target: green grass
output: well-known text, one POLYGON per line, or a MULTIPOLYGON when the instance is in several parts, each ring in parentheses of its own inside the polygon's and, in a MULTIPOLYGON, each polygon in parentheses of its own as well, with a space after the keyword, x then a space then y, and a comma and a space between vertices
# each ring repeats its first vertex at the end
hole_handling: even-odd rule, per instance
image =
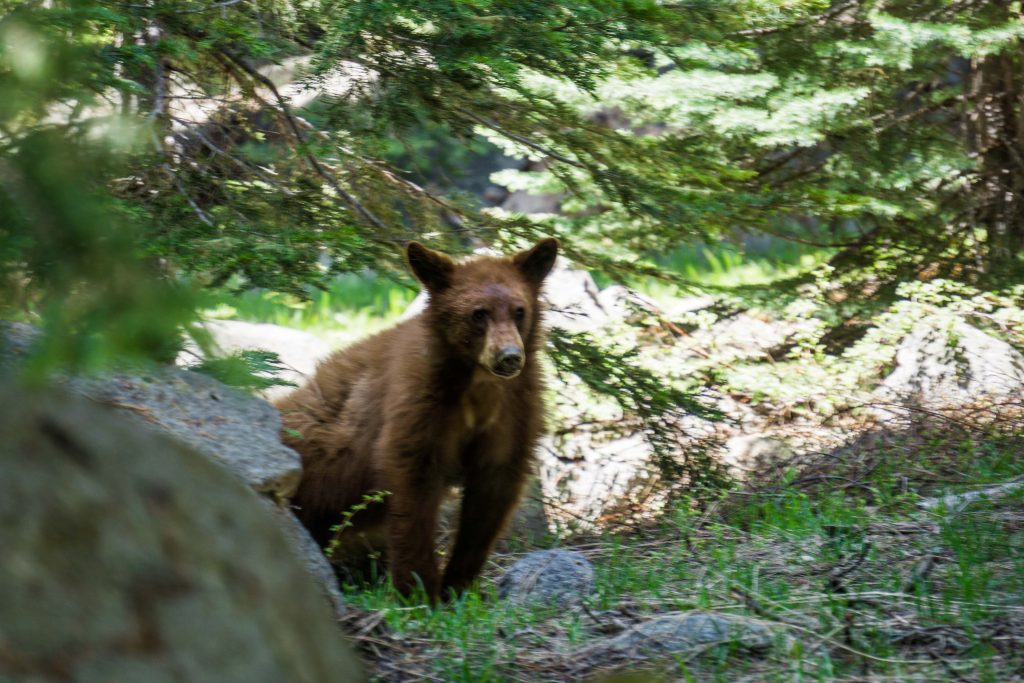
MULTIPOLYGON (((720 288, 747 285, 767 285, 774 281, 790 278, 812 269, 832 256, 832 250, 813 248, 790 242, 774 241, 761 250, 750 250, 731 244, 682 246, 667 254, 657 255, 652 259, 654 264, 683 278, 698 287, 720 288)), ((681 292, 678 286, 651 278, 639 278, 626 284, 654 300, 670 299, 688 293, 681 292)), ((594 273, 595 280, 602 288, 613 283, 600 273, 594 273)))
POLYGON ((773 624, 790 637, 765 656, 753 656, 727 644, 660 663, 668 680, 736 681, 958 680, 1007 681, 1022 669, 1024 629, 1024 492, 976 504, 957 514, 919 510, 921 498, 1007 481, 1024 475, 1021 434, 973 434, 953 429, 895 435, 877 443, 867 443, 828 463, 828 477, 793 472, 780 481, 726 495, 701 511, 685 502, 643 534, 577 539, 577 544, 595 563, 598 589, 585 610, 558 612, 512 606, 495 598, 493 580, 515 557, 499 555, 478 588, 453 604, 435 609, 404 601, 386 586, 347 589, 355 620, 378 619, 371 657, 380 680, 509 681, 575 680, 580 671, 600 673, 575 660, 573 652, 600 639, 610 624, 627 625, 659 613, 700 609, 746 615, 773 624))
POLYGON ((730 243, 715 245, 684 246, 655 259, 658 265, 698 283, 721 286, 752 284, 764 284, 812 267, 831 255, 831 251, 778 240, 770 243, 761 249, 744 248, 730 243))
MULTIPOLYGON (((375 332, 392 324, 401 314, 416 295, 416 290, 372 273, 342 275, 333 280, 327 290, 311 290, 309 299, 304 301, 294 296, 263 290, 252 290, 239 294, 220 293, 214 296, 214 302, 207 312, 210 317, 233 318, 254 322, 270 323, 350 338, 375 332)), ((829 251, 809 248, 795 243, 776 241, 761 251, 745 252, 733 245, 683 247, 654 260, 658 265, 699 285, 720 286, 764 284, 808 270, 827 258, 829 251)), ((677 287, 652 279, 642 279, 628 284, 652 298, 669 298, 680 295, 677 287)), ((607 278, 595 272, 595 278, 602 287, 611 283, 607 278)))
POLYGON ((565 629, 570 629, 579 616, 560 616, 549 610, 532 610, 500 602, 494 594, 493 585, 469 593, 441 608, 432 608, 423 604, 421 595, 405 600, 388 585, 383 584, 369 589, 347 591, 348 604, 355 610, 381 616, 379 630, 391 634, 400 634, 407 644, 430 649, 437 644, 443 645, 442 657, 424 651, 418 665, 434 676, 446 681, 473 681, 504 680, 499 670, 512 662, 518 649, 515 642, 529 626, 552 619, 565 629))
POLYGON ((232 318, 254 322, 270 323, 322 333, 332 333, 348 337, 354 337, 372 333, 389 326, 401 315, 417 294, 416 290, 372 273, 342 275, 333 280, 326 290, 312 289, 308 301, 292 295, 256 289, 239 294, 221 293, 215 296, 215 303, 208 312, 209 317, 232 318))

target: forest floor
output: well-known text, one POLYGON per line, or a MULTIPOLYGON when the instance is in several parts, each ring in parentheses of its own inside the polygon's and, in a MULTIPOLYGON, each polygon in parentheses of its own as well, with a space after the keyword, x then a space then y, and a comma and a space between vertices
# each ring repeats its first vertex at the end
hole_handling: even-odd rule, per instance
MULTIPOLYGON (((561 533, 536 546, 506 547, 493 555, 478 585, 458 600, 436 608, 403 599, 386 585, 344 587, 349 608, 344 628, 357 645, 376 681, 866 681, 1024 681, 1024 404, 1019 397, 949 414, 918 410, 852 425, 837 420, 842 404, 830 405, 836 395, 856 404, 862 397, 849 394, 850 377, 884 371, 899 335, 881 336, 874 342, 881 355, 866 346, 867 370, 836 354, 831 365, 817 364, 817 351, 782 361, 756 348, 732 356, 719 327, 707 335, 714 344, 698 356, 723 367, 730 393, 762 421, 782 415, 770 429, 772 438, 795 436, 800 423, 821 427, 821 414, 832 414, 829 429, 854 439, 836 449, 826 439, 753 472, 726 489, 686 492, 655 519, 622 522, 599 533, 561 533), (734 641, 700 646, 663 656, 609 657, 605 647, 609 640, 661 614, 720 613, 773 629, 774 646, 754 651, 734 641), (577 608, 527 607, 497 598, 497 579, 517 560, 537 548, 565 548, 583 553, 594 565, 597 589, 577 608)), ((259 291, 225 299, 215 314, 305 329, 336 345, 389 325, 405 310, 415 293, 381 279, 350 275, 306 303, 259 291)), ((740 273, 756 280, 778 276, 779 268, 723 261, 721 272, 693 271, 731 284, 740 273)), ((929 300, 892 311, 912 324, 938 310, 929 300)))
POLYGON ((1014 419, 997 426, 917 414, 896 430, 866 434, 853 444, 794 467, 782 465, 741 487, 712 497, 683 499, 658 523, 597 535, 552 539, 547 546, 577 549, 594 563, 598 590, 578 609, 525 608, 496 598, 495 579, 523 553, 496 553, 478 587, 450 605, 432 608, 401 600, 386 586, 347 589, 351 610, 345 626, 370 665, 375 681, 496 681, 1019 681, 1024 673, 1024 485, 1024 424, 1014 419), (739 615, 770 626, 779 634, 774 648, 756 654, 728 643, 674 653, 670 658, 610 662, 600 649, 606 638, 654 615, 700 610, 739 615), (969 495, 939 502, 944 495, 969 495))

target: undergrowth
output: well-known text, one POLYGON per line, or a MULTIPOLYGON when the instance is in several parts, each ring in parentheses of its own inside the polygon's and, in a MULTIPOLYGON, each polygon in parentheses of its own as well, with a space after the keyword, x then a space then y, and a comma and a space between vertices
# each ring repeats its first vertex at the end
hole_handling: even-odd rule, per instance
POLYGON ((980 428, 912 420, 899 430, 873 434, 811 462, 779 467, 756 486, 747 486, 713 500, 685 500, 658 523, 619 534, 561 540, 559 544, 583 552, 594 562, 598 589, 582 609, 559 611, 513 605, 496 598, 494 579, 517 556, 497 554, 477 588, 446 607, 432 608, 400 599, 390 587, 346 588, 351 613, 346 625, 371 662, 377 680, 501 681, 600 680, 606 672, 594 644, 654 614, 693 610, 711 610, 752 617, 786 635, 768 655, 755 656, 727 644, 628 667, 641 680, 756 681, 1006 681, 1021 680, 1024 655, 1024 489, 976 500, 964 509, 922 508, 921 501, 1024 479, 1024 430, 980 428))

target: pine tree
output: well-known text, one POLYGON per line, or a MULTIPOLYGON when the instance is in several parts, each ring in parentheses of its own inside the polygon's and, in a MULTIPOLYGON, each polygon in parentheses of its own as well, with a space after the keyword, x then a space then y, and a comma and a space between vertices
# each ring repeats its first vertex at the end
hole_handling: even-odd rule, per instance
POLYGON ((296 292, 339 271, 395 265, 400 242, 424 234, 450 248, 467 248, 470 236, 505 248, 554 230, 578 261, 613 273, 655 271, 646 256, 693 240, 716 241, 742 228, 847 250, 859 264, 895 260, 924 270, 937 261, 995 274, 1016 268, 1021 247, 1021 16, 1018 2, 690 2, 415 2, 96 2, 4 3, 4 79, 17 78, 19 54, 38 54, 51 68, 56 48, 74 50, 77 67, 21 112, 13 99, 4 115, 8 148, 30 131, 45 130, 75 144, 105 120, 136 135, 123 134, 120 177, 93 179, 144 224, 146 249, 175 269, 184 269, 211 286, 229 281, 296 292), (542 226, 517 216, 484 215, 472 203, 428 192, 387 161, 387 146, 409 141, 427 124, 468 145, 480 131, 509 150, 544 161, 545 173, 507 183, 567 192, 564 215, 542 226))
MULTIPOLYGON (((398 272, 402 242, 417 237, 457 252, 481 242, 506 250, 555 233, 576 262, 614 276, 648 275, 683 281, 657 267, 656 256, 679 245, 759 233, 831 249, 836 270, 874 279, 871 293, 886 293, 898 279, 948 273, 982 282, 1019 278, 1024 245, 1021 57, 1024 32, 1020 2, 862 0, 726 1, 579 0, 566 4, 537 0, 295 1, 285 0, 59 0, 14 2, 0 0, 0 290, 6 307, 19 300, 41 312, 58 358, 82 363, 113 339, 114 354, 168 355, 160 344, 195 313, 194 287, 263 287, 302 294, 336 274, 368 267, 398 272), (509 187, 564 193, 561 214, 540 220, 482 210, 471 201, 421 188, 387 151, 396 144, 412 144, 423 129, 441 131, 454 144, 477 145, 480 134, 512 153, 536 160, 542 171, 502 173, 509 187)), ((648 392, 625 402, 663 412, 686 397, 642 376, 613 390, 648 392)), ((602 387, 593 349, 562 339, 561 352, 602 387)))
POLYGON ((689 239, 719 240, 741 232, 763 233, 836 250, 835 265, 871 270, 872 277, 888 280, 946 272, 981 280, 1020 277, 1023 225, 1020 210, 1024 149, 1021 77, 1022 23, 1020 3, 839 1, 786 3, 697 3, 680 5, 678 11, 692 18, 676 36, 677 43, 648 53, 658 75, 619 73, 599 85, 595 99, 563 82, 539 79, 550 94, 585 112, 612 111, 648 143, 651 162, 635 170, 648 182, 643 195, 651 204, 639 217, 593 180, 560 177, 555 159, 550 170, 526 176, 507 171, 503 179, 518 186, 571 193, 560 228, 575 237, 612 238, 624 257, 645 245, 655 252, 689 239), (666 180, 674 187, 657 192, 651 188, 666 180))

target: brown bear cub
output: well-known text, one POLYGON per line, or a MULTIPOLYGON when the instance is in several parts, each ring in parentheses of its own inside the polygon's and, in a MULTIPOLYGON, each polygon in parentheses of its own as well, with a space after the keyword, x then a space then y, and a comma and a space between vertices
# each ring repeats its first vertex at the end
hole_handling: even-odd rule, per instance
POLYGON ((546 238, 530 249, 508 257, 478 257, 461 263, 412 241, 406 249, 410 269, 430 293, 426 310, 390 329, 336 352, 320 363, 312 380, 277 403, 283 417, 285 442, 301 454, 305 471, 293 503, 298 516, 321 545, 329 543, 343 513, 375 491, 388 491, 382 502, 372 503, 351 517, 353 525, 338 536, 342 557, 364 555, 368 549, 383 550, 394 585, 407 594, 420 582, 432 601, 460 592, 476 577, 520 497, 542 428, 542 382, 538 352, 541 345, 539 291, 557 256, 558 241, 546 238), (439 506, 452 485, 462 486, 461 511, 455 543, 443 573, 439 572, 435 547, 439 506))

